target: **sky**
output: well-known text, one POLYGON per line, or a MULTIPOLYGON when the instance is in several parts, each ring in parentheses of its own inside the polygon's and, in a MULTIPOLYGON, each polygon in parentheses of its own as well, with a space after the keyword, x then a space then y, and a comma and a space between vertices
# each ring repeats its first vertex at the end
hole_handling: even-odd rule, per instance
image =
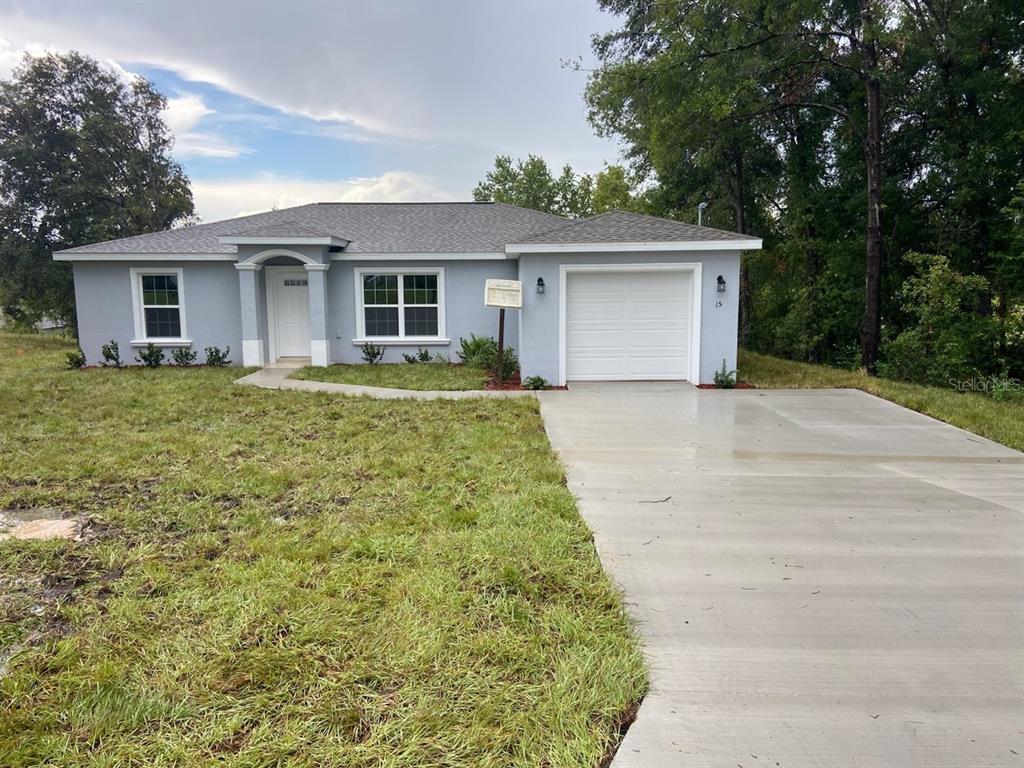
POLYGON ((24 54, 77 49, 126 74, 148 77, 169 100, 165 118, 175 137, 174 155, 190 177, 198 214, 205 221, 315 201, 410 201, 467 200, 499 153, 524 158, 531 153, 544 157, 555 170, 567 162, 578 172, 596 172, 620 156, 614 142, 597 137, 587 122, 583 96, 587 68, 593 65, 590 36, 613 29, 615 18, 598 10, 595 0, 391 0, 341 2, 166 0, 118 2, 0 0, 0 78, 8 78, 24 54), (567 60, 580 60, 582 69, 562 66, 567 60))

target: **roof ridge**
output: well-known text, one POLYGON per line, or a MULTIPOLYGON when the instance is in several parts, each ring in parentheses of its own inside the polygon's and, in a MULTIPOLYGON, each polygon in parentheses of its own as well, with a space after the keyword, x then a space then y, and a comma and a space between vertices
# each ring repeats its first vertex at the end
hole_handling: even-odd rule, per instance
POLYGON ((307 205, 346 205, 350 206, 361 205, 420 205, 424 206, 431 205, 493 205, 500 204, 493 201, 467 201, 455 200, 453 201, 318 201, 307 205))

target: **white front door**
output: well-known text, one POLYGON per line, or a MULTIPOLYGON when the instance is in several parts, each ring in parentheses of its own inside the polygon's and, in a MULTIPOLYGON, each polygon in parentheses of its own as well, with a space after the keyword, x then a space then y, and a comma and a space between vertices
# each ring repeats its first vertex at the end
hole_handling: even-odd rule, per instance
POLYGON ((629 271, 625 266, 622 271, 568 272, 566 285, 565 372, 567 380, 656 380, 686 379, 690 372, 691 304, 691 273, 687 271, 629 271))
POLYGON ((273 358, 290 357, 310 357, 308 276, 304 269, 298 269, 267 267, 267 281, 268 293, 271 299, 269 321, 271 338, 271 354, 273 358))

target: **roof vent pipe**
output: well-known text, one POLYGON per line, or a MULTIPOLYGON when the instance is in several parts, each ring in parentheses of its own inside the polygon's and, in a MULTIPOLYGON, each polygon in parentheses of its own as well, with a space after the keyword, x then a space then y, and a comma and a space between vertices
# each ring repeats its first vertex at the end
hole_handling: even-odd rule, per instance
POLYGON ((698 225, 703 227, 704 223, 704 217, 705 211, 709 204, 705 201, 706 202, 701 202, 698 206, 698 225))

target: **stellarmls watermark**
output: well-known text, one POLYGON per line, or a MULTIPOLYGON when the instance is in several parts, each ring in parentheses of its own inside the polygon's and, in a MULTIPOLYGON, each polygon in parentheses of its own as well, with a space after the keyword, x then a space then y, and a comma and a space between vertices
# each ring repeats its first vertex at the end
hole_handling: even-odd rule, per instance
POLYGON ((965 379, 958 379, 952 378, 948 380, 948 385, 959 392, 977 392, 991 395, 1024 391, 1024 383, 1019 379, 1008 377, 991 376, 987 377, 973 377, 965 379))

